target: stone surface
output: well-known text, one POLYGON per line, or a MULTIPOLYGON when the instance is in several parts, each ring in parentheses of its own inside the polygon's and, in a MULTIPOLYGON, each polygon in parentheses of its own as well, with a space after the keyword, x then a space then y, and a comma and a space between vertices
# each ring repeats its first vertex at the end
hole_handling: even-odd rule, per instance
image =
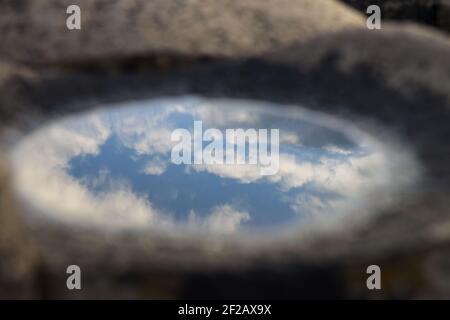
POLYGON ((382 30, 374 31, 363 29, 350 30, 331 35, 317 37, 305 46, 303 44, 290 47, 284 49, 284 54, 280 54, 278 49, 274 54, 274 60, 282 63, 291 62, 297 63, 302 69, 310 69, 317 67, 327 59, 334 59, 337 67, 345 74, 360 67, 368 68, 367 72, 374 75, 388 86, 409 96, 412 100, 417 90, 427 90, 439 95, 450 99, 450 66, 449 62, 450 44, 449 38, 442 34, 431 29, 427 29, 413 24, 386 24, 382 30))
POLYGON ((7 165, 4 160, 0 159, 0 299, 23 298, 30 298, 35 296, 36 284, 36 276, 38 269, 37 252, 31 241, 27 230, 21 218, 18 214, 19 212, 10 189, 8 169, 7 165))
MULTIPOLYGON (((110 234, 58 225, 36 217, 28 219, 28 229, 23 232, 19 210, 12 209, 9 187, 2 188, 0 218, 0 254, 9 257, 0 261, 0 287, 7 280, 14 284, 38 284, 40 298, 101 298, 216 297, 223 298, 312 297, 340 298, 347 297, 448 297, 448 288, 438 284, 449 276, 445 270, 450 242, 449 207, 450 172, 448 166, 450 146, 443 142, 449 138, 450 106, 450 51, 448 38, 442 34, 416 25, 388 25, 380 32, 365 31, 361 16, 332 1, 242 1, 238 2, 198 1, 137 1, 81 2, 88 33, 69 33, 64 28, 64 18, 59 18, 64 1, 2 1, 0 27, 6 36, 0 54, 4 60, 0 66, 0 104, 2 140, 12 126, 26 132, 36 125, 65 114, 87 109, 101 102, 121 101, 134 98, 193 93, 211 96, 243 97, 300 104, 362 122, 363 127, 384 139, 392 139, 391 132, 417 153, 424 170, 424 178, 414 193, 403 195, 374 219, 348 222, 345 232, 333 234, 314 234, 279 247, 253 248, 221 246, 199 239, 181 242, 176 239, 160 239, 144 233, 110 234), (368 293, 364 286, 365 268, 376 261, 388 275, 382 285, 388 289, 380 294, 368 293), (85 290, 80 292, 65 291, 65 267, 74 263, 82 266, 86 279, 85 290), (32 252, 24 238, 27 233, 33 237, 41 259, 33 265, 32 252), (7 272, 11 267, 21 271, 11 278, 7 272), (257 55, 259 59, 245 59, 257 55)), ((33 294, 32 287, 18 293, 33 294)))
POLYGON ((376 5, 380 6, 382 13, 382 19, 391 20, 397 20, 412 21, 428 25, 450 33, 449 11, 450 9, 450 4, 449 0, 340 0, 345 3, 365 13, 369 5, 376 5))
POLYGON ((66 27, 66 8, 73 1, 45 0, 22 0, 20 1, 2 1, 0 5, 0 31, 2 35, 2 46, 0 50, 0 57, 36 63, 47 61, 72 61, 114 56, 155 54, 198 55, 236 58, 259 54, 273 48, 299 41, 305 41, 320 34, 363 25, 363 20, 360 14, 332 0, 270 0, 266 1, 252 0, 241 1, 189 0, 177 1, 157 0, 153 1, 139 0, 94 1, 86 0, 76 1, 81 8, 82 20, 82 29, 78 31, 69 31, 66 27))

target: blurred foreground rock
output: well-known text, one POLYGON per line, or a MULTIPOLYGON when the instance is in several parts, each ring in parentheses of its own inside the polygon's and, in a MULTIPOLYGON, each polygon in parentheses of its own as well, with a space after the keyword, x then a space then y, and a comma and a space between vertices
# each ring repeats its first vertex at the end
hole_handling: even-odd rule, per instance
POLYGON ((450 292, 442 282, 448 279, 448 249, 450 245, 449 210, 450 172, 448 166, 450 147, 446 142, 450 134, 450 46, 448 38, 441 33, 412 24, 387 24, 379 33, 365 30, 363 16, 335 1, 300 0, 266 1, 79 1, 84 19, 82 31, 70 32, 65 28, 65 1, 4 1, 0 5, 0 30, 4 35, 0 55, 0 108, 2 132, 15 128, 29 129, 52 118, 95 107, 99 103, 169 95, 192 94, 260 99, 286 103, 296 103, 351 119, 367 119, 367 130, 383 139, 384 129, 393 131, 418 154, 425 175, 415 193, 402 195, 393 205, 362 226, 351 220, 344 232, 295 239, 284 247, 271 247, 255 250, 243 247, 229 247, 198 240, 171 241, 143 233, 111 234, 58 225, 36 217, 27 219, 29 229, 24 229, 19 210, 15 208, 7 181, 7 169, 1 170, 0 252, 0 296, 23 297, 36 293, 41 298, 357 298, 391 298, 450 297, 450 292), (65 269, 70 264, 78 264, 83 267, 84 291, 72 292, 65 289, 65 269), (370 292, 365 288, 366 266, 378 263, 385 273, 382 292, 370 292), (27 239, 28 233, 34 239, 40 260, 27 239))
POLYGON ((75 3, 81 7, 82 21, 82 31, 69 31, 66 27, 66 7, 74 2, 67 0, 2 1, 0 13, 0 32, 2 36, 2 45, 0 49, 0 57, 32 63, 85 61, 89 59, 162 54, 185 56, 206 56, 240 58, 258 54, 299 41, 306 41, 320 34, 329 33, 348 28, 364 25, 361 15, 332 0, 270 0, 266 1, 252 0, 241 1, 227 0, 223 1, 207 0, 156 0, 152 1, 140 0, 100 0, 96 1, 80 0, 75 3))
POLYGON ((3 159, 0 159, 0 299, 23 298, 31 298, 35 296, 37 274, 39 269, 36 249, 31 242, 29 234, 21 218, 18 214, 18 208, 14 201, 9 182, 9 174, 7 170, 7 166, 3 159))
POLYGON ((340 0, 365 13, 369 5, 376 5, 380 6, 382 13, 382 19, 391 20, 396 20, 411 21, 428 25, 450 33, 450 0, 340 0))

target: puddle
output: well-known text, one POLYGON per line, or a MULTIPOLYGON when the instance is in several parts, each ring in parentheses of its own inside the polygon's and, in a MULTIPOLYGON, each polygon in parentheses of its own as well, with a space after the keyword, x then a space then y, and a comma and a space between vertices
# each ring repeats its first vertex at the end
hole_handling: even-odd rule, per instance
MULTIPOLYGON (((392 200, 396 193, 414 182, 416 170, 411 156, 397 147, 378 140, 354 127, 348 122, 298 107, 284 106, 252 100, 210 99, 192 96, 123 103, 64 118, 40 128, 23 138, 12 150, 13 179, 17 194, 32 212, 65 223, 94 227, 118 229, 146 229, 166 233, 258 234, 295 230, 315 224, 331 226, 347 216, 361 217, 392 200), (200 134, 194 130, 194 121, 201 121, 203 135, 209 129, 214 129, 215 139, 223 132, 224 158, 227 150, 226 129, 254 129, 257 133, 279 129, 278 143, 268 138, 268 150, 274 151, 278 147, 278 168, 275 174, 261 174, 262 163, 251 164, 247 155, 242 164, 174 163, 172 151, 179 141, 174 141, 172 135, 175 129, 183 129, 192 134, 192 147, 200 134)), ((193 163, 210 142, 201 140, 200 149, 192 151, 193 163)), ((243 144, 249 152, 252 139, 243 144)))

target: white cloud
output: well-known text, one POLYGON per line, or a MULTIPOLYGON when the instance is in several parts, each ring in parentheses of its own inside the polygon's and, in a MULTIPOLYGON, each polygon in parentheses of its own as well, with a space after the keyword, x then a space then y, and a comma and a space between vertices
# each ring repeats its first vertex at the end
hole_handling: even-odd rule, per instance
POLYGON ((301 141, 299 137, 295 132, 285 131, 281 131, 279 137, 279 143, 280 145, 287 144, 297 145, 301 145, 301 141))
POLYGON ((135 116, 133 121, 125 118, 123 122, 119 119, 115 119, 113 123, 114 128, 114 132, 118 137, 122 144, 127 147, 134 150, 139 155, 149 155, 166 154, 172 149, 173 145, 171 138, 172 129, 169 128, 166 124, 157 122, 150 116, 143 115, 142 117, 135 116))
POLYGON ((159 175, 163 174, 166 170, 167 166, 166 162, 159 158, 155 158, 153 159, 148 161, 142 171, 146 174, 151 175, 159 175))
POLYGON ((228 102, 227 105, 221 105, 220 101, 211 106, 211 103, 202 103, 197 106, 193 109, 188 110, 194 117, 200 119, 207 125, 211 127, 232 127, 238 125, 251 125, 256 124, 260 121, 260 117, 257 114, 249 112, 243 108, 239 108, 239 103, 235 103, 233 110, 229 112, 224 112, 223 108, 229 108, 228 102))
MULTIPOLYGON (((32 203, 39 212, 43 213, 69 223, 86 223, 103 227, 122 228, 138 228, 153 227, 159 229, 175 228, 175 223, 170 216, 156 209, 148 198, 135 194, 125 182, 112 179, 110 173, 105 169, 100 170, 97 176, 90 176, 77 180, 67 173, 69 160, 80 155, 98 155, 101 146, 111 136, 111 131, 107 122, 98 117, 92 117, 81 126, 78 122, 69 127, 64 123, 41 129, 23 140, 13 153, 13 164, 15 168, 14 182, 18 193, 32 203), (98 193, 90 192, 89 187, 103 189, 98 193)), ((196 219, 195 227, 201 230, 223 234, 233 233, 239 228, 240 224, 250 219, 248 212, 235 209, 229 203, 214 208, 207 217, 200 219, 191 215, 191 219, 196 219)), ((166 164, 161 158, 157 157, 146 163, 143 172, 147 174, 160 175, 166 170, 166 164)))
POLYGON ((331 153, 341 154, 344 155, 348 155, 353 153, 353 151, 346 149, 343 148, 335 145, 328 145, 324 147, 325 150, 331 153))
MULTIPOLYGON (((73 122, 68 121, 45 128, 24 139, 14 151, 13 156, 15 171, 14 177, 18 192, 41 211, 70 222, 85 222, 107 226, 142 228, 150 226, 171 228, 176 224, 167 214, 156 209, 150 200, 134 193, 128 185, 120 181, 113 181, 107 171, 100 171, 98 176, 78 181, 67 173, 69 160, 81 154, 97 155, 101 147, 114 132, 125 146, 134 150, 136 154, 154 156, 141 168, 143 173, 151 175, 161 175, 166 171, 168 163, 163 160, 172 149, 170 116, 175 113, 198 115, 209 126, 217 126, 239 124, 258 124, 261 120, 253 113, 241 110, 223 113, 221 109, 204 105, 195 110, 179 105, 169 108, 160 108, 153 112, 144 113, 122 112, 105 113, 73 122), (88 184, 92 186, 107 185, 107 190, 96 194, 89 191, 88 184)), ((185 170, 205 171, 223 178, 230 178, 242 183, 250 183, 260 181, 274 183, 284 192, 307 185, 313 186, 316 192, 334 192, 342 196, 326 200, 317 194, 300 192, 287 200, 290 207, 297 213, 309 212, 316 216, 327 217, 329 212, 348 211, 352 207, 370 207, 369 201, 377 191, 382 190, 386 193, 402 187, 417 177, 411 169, 416 167, 410 162, 406 162, 401 150, 387 150, 378 146, 371 154, 357 155, 348 150, 332 145, 324 147, 328 153, 343 155, 338 157, 326 154, 315 162, 300 160, 291 154, 280 153, 278 174, 271 176, 262 176, 260 165, 188 165, 185 170), (394 171, 397 179, 391 178, 394 171)), ((191 224, 200 229, 226 234, 235 232, 244 223, 250 220, 250 214, 229 204, 215 207, 203 220, 191 212, 191 224)), ((286 132, 280 135, 281 142, 300 145, 301 141, 294 132, 286 132)))
MULTIPOLYGON (((124 227, 167 226, 171 224, 169 220, 157 211, 147 199, 136 195, 125 185, 121 183, 110 183, 110 188, 106 191, 95 195, 89 191, 86 185, 70 176, 66 172, 68 161, 79 154, 98 154, 99 146, 105 142, 109 135, 107 128, 96 118, 91 118, 84 127, 71 130, 67 127, 55 125, 37 132, 31 137, 25 139, 13 154, 15 170, 14 180, 18 193, 27 198, 42 213, 52 215, 69 222, 89 222, 89 224, 96 225, 124 227)), ((103 183, 107 178, 107 172, 100 172, 99 177, 93 177, 92 183, 103 183)))
POLYGON ((290 154, 280 153, 280 169, 276 175, 262 177, 257 165, 194 165, 190 167, 196 171, 206 171, 224 178, 229 178, 244 183, 250 183, 258 181, 269 181, 277 185, 284 192, 307 185, 311 192, 302 190, 285 200, 293 211, 307 219, 313 219, 317 222, 325 222, 336 213, 347 213, 362 209, 365 203, 366 207, 374 205, 373 201, 378 201, 381 205, 386 198, 374 200, 374 195, 381 190, 392 187, 391 173, 392 167, 388 163, 383 153, 378 152, 366 155, 350 155, 342 159, 324 157, 315 162, 300 161, 290 154), (336 194, 332 197, 323 196, 323 194, 336 194))
POLYGON ((194 164, 189 166, 189 168, 197 172, 205 171, 212 174, 216 175, 222 178, 228 178, 232 179, 237 180, 241 183, 249 183, 254 182, 262 178, 259 165, 253 165, 247 164, 239 165, 235 164, 231 165, 211 164, 194 164))
POLYGON ((191 168, 196 171, 205 171, 214 174, 223 178, 228 178, 237 180, 241 183, 250 183, 265 179, 278 184, 282 190, 287 191, 293 188, 301 187, 308 183, 314 184, 327 190, 348 193, 357 191, 365 186, 372 185, 378 181, 387 183, 386 178, 386 169, 384 156, 378 153, 360 156, 350 156, 344 159, 336 159, 323 157, 316 163, 305 161, 299 161, 292 154, 281 153, 279 160, 280 165, 278 174, 267 176, 260 175, 260 165, 209 165, 205 164, 199 165, 192 165, 191 168))
POLYGON ((289 201, 291 207, 293 211, 299 214, 308 218, 320 216, 325 213, 328 213, 327 218, 333 212, 335 208, 333 204, 333 200, 324 200, 324 198, 319 195, 303 193, 300 193, 293 199, 289 201))
POLYGON ((230 234, 234 233, 238 230, 242 223, 246 222, 250 220, 250 216, 247 211, 239 210, 235 208, 229 204, 225 204, 213 208, 211 213, 206 217, 204 219, 200 219, 196 213, 192 209, 189 215, 189 224, 191 227, 198 228, 205 230, 212 233, 219 234, 230 234))
POLYGON ((388 183, 384 174, 387 169, 386 165, 386 160, 382 154, 378 153, 358 156, 350 156, 344 159, 338 159, 323 157, 316 163, 298 161, 294 156, 286 154, 280 154, 280 166, 279 173, 268 177, 271 181, 279 183, 283 190, 289 190, 293 188, 300 187, 308 183, 311 183, 324 189, 341 193, 348 193, 355 192, 367 186, 372 186, 378 181, 383 180, 388 183))

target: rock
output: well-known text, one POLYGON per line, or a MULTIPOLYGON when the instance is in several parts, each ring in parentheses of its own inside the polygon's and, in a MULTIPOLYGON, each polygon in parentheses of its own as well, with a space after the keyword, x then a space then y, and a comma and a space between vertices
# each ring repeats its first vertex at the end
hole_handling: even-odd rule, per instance
POLYGON ((450 32, 450 1, 448 0, 441 0, 438 6, 438 9, 436 15, 436 23, 437 27, 448 32, 450 32))
POLYGON ((45 0, 23 0, 21 1, 1 1, 0 6, 0 32, 2 36, 2 44, 0 54, 1 58, 42 64, 51 61, 80 61, 98 58, 167 54, 181 56, 207 56, 239 58, 254 55, 298 41, 305 41, 321 34, 364 25, 360 14, 332 0, 269 0, 265 1, 253 0, 240 1, 190 0, 179 1, 175 0, 117 0, 97 1, 81 0, 76 2, 81 7, 82 30, 69 31, 66 26, 66 8, 73 1, 45 0))
POLYGON ((306 45, 302 44, 276 51, 273 55, 275 61, 282 63, 294 62, 304 69, 309 69, 320 66, 325 60, 333 58, 336 65, 344 74, 362 66, 368 68, 368 72, 373 74, 388 86, 407 95, 412 99, 417 91, 424 90, 431 91, 435 94, 450 99, 450 42, 448 37, 434 30, 411 24, 388 23, 381 31, 373 31, 365 29, 355 29, 317 37, 306 45))
POLYGON ((450 8, 450 2, 447 0, 340 0, 347 4, 365 13, 369 5, 376 5, 380 6, 382 13, 382 19, 391 20, 402 20, 420 23, 435 27, 444 31, 450 32, 450 18, 449 14, 450 8))
POLYGON ((38 269, 37 257, 37 253, 31 242, 19 213, 18 207, 15 203, 10 187, 7 166, 4 160, 0 158, 0 298, 4 299, 19 298, 30 298, 34 296, 38 269))
POLYGON ((301 0, 241 1, 79 1, 84 19, 82 31, 68 31, 65 27, 65 7, 69 2, 34 0, 2 1, 0 13, 0 28, 4 38, 0 56, 11 61, 0 65, 0 111, 3 117, 2 128, 13 118, 17 120, 19 112, 36 123, 75 111, 85 110, 99 103, 165 95, 196 94, 248 98, 299 104, 352 119, 362 117, 377 128, 393 130, 400 136, 405 145, 417 152, 425 173, 417 191, 397 198, 394 204, 363 225, 349 223, 344 233, 314 234, 306 240, 296 239, 284 247, 251 248, 214 245, 206 241, 158 239, 147 233, 111 234, 48 223, 46 219, 34 218, 29 229, 24 228, 11 197, 8 179, 1 179, 0 246, 0 292, 8 297, 33 294, 33 284, 39 280, 40 297, 73 298, 217 297, 233 298, 237 291, 241 298, 288 297, 318 298, 371 297, 364 286, 365 267, 375 261, 392 276, 386 279, 389 290, 376 297, 396 297, 445 296, 449 288, 436 286, 439 281, 448 278, 446 258, 450 241, 448 144, 450 115, 449 80, 450 52, 448 38, 437 32, 415 25, 386 24, 380 32, 365 31, 363 16, 332 1, 301 0), (65 267, 73 263, 81 265, 86 279, 82 293, 65 290, 65 267), (35 252, 26 237, 28 232, 32 234, 41 259, 36 265, 35 252), (158 64, 158 68, 136 68, 136 56, 140 63, 158 64), (424 292, 426 280, 437 288, 433 292, 424 292))

